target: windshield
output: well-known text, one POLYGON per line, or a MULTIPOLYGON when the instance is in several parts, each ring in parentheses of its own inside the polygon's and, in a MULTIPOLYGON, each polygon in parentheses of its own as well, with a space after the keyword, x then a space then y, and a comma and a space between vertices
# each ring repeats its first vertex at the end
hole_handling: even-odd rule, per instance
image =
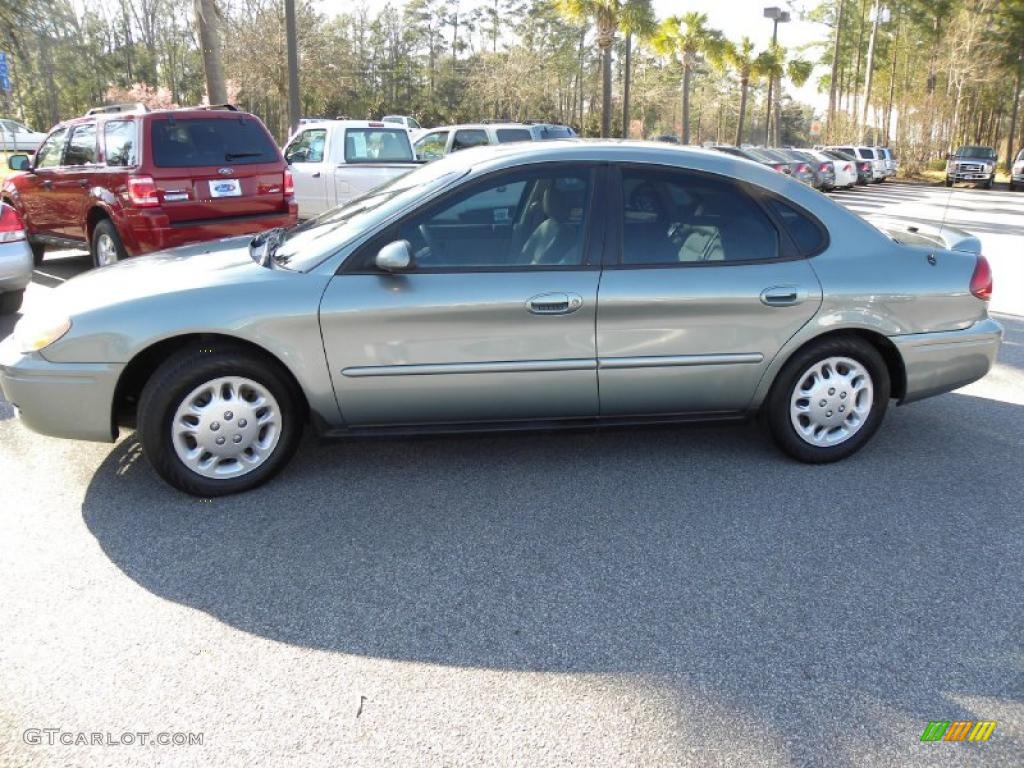
POLYGON ((996 155, 994 150, 990 147, 976 146, 966 146, 958 148, 954 156, 967 158, 990 159, 994 159, 996 155))
POLYGON ((276 252, 275 263, 293 271, 309 271, 343 246, 363 233, 369 228, 401 210, 413 202, 449 184, 467 173, 468 169, 460 164, 456 167, 441 161, 399 177, 317 217, 291 230, 276 252))

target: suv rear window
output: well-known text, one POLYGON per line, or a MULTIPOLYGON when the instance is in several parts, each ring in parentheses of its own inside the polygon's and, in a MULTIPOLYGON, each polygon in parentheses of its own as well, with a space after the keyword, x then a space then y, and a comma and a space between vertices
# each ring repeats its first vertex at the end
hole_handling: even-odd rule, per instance
POLYGON ((254 119, 177 118, 152 121, 153 160, 156 166, 165 167, 215 166, 226 163, 245 164, 274 163, 279 161, 279 153, 266 131, 254 119))
POLYGON ((345 137, 345 162, 350 163, 395 162, 410 161, 414 159, 407 132, 403 129, 357 128, 348 128, 345 137))

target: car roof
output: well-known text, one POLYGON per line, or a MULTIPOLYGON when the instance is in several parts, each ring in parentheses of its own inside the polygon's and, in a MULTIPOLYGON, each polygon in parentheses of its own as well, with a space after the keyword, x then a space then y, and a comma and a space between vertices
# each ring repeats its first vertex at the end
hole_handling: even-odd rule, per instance
POLYGON ((506 128, 513 128, 529 130, 531 126, 523 123, 507 122, 497 122, 493 123, 470 123, 438 126, 429 130, 432 132, 443 130, 476 129, 480 130, 506 128))
POLYGON ((386 128, 392 130, 396 130, 394 122, 386 126, 382 120, 355 120, 347 119, 343 120, 335 119, 326 119, 307 122, 302 124, 302 130, 313 128, 324 127, 363 128, 386 128))

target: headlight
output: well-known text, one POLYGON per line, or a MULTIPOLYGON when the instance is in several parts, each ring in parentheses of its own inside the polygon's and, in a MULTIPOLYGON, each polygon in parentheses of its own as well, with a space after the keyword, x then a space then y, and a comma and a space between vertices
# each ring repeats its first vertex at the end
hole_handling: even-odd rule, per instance
POLYGON ((991 173, 993 169, 993 165, 987 162, 984 166, 984 172, 987 173, 991 173))
POLYGON ((20 320, 15 327, 14 334, 21 352, 26 353, 42 350, 62 337, 70 330, 73 322, 67 317, 44 314, 40 315, 27 315, 20 320))

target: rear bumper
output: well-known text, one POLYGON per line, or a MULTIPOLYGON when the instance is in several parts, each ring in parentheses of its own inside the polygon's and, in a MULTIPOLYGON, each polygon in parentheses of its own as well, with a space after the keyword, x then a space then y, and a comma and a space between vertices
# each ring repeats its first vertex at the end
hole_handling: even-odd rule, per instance
POLYGON ((29 429, 45 435, 110 443, 117 437, 112 415, 114 391, 124 364, 77 363, 50 363, 37 353, 23 354, 19 352, 13 337, 9 337, 0 344, 0 389, 5 399, 15 406, 21 420, 29 429))
POLYGON ((912 334, 890 337, 902 357, 906 374, 906 392, 900 403, 907 403, 950 391, 973 382, 985 376, 995 362, 1003 334, 1003 326, 991 319, 984 319, 963 330, 943 332, 912 334))
POLYGON ((33 259, 26 240, 5 243, 0 243, 0 292, 16 291, 25 288, 31 280, 33 268, 33 259))
POLYGON ((277 227, 291 227, 297 223, 298 206, 292 201, 286 211, 263 215, 232 217, 172 224, 168 216, 160 211, 136 211, 127 216, 126 226, 119 227, 126 249, 132 256, 198 242, 254 233, 277 227))

